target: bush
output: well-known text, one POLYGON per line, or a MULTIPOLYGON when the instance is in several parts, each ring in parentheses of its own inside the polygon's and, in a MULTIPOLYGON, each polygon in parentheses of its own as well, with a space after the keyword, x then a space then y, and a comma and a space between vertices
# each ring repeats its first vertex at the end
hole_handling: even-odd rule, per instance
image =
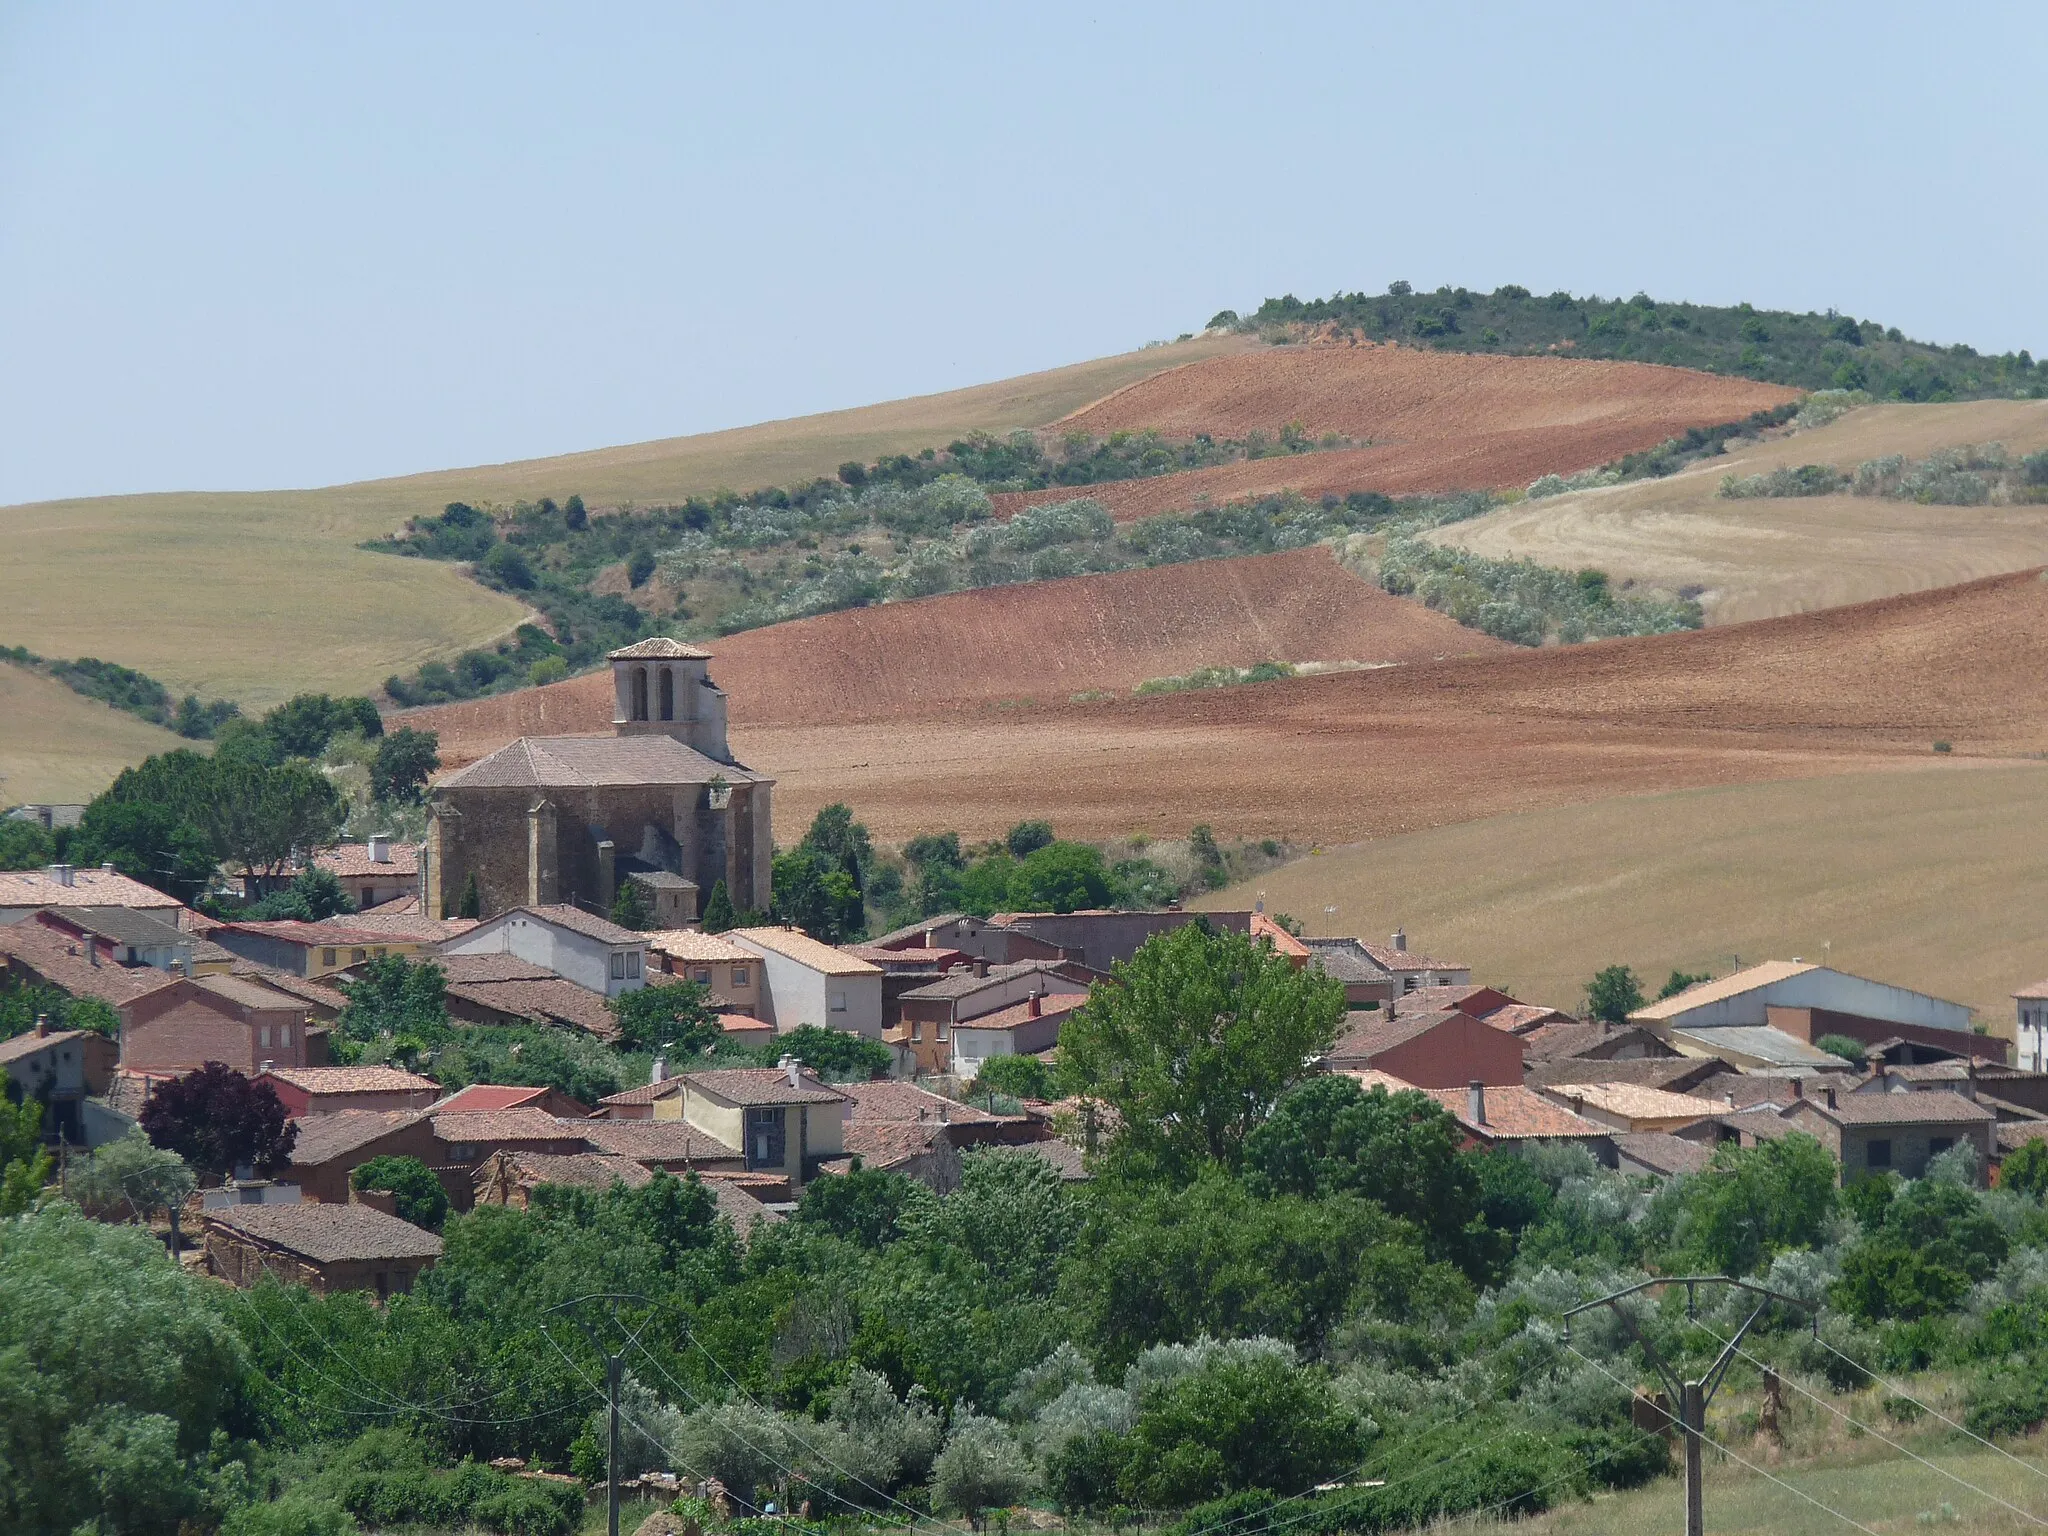
POLYGON ((1018 1099, 1049 1099, 1055 1095, 1051 1068, 1037 1056, 1013 1054, 990 1057, 983 1062, 974 1085, 974 1092, 991 1091, 1018 1099))
POLYGON ((1030 1462, 1007 1427, 998 1421, 969 1412, 956 1415, 954 1429, 932 1465, 931 1489, 935 1504, 973 1518, 978 1527, 980 1512, 986 1508, 1012 1505, 1021 1501, 1035 1484, 1030 1462))
POLYGON ((1838 1034, 1825 1034, 1813 1042, 1817 1048, 1838 1057, 1860 1068, 1866 1063, 1867 1054, 1863 1043, 1851 1037, 1838 1034))
POLYGON ((324 1497, 292 1492, 272 1502, 244 1505, 234 1510, 222 1524, 220 1536, 355 1536, 359 1529, 354 1519, 338 1504, 324 1497))
POLYGON ((448 1196, 440 1181, 422 1161, 408 1156, 380 1156, 369 1160, 356 1168, 351 1176, 351 1187, 362 1192, 386 1192, 395 1196, 396 1215, 401 1219, 432 1231, 439 1231, 449 1210, 448 1196))

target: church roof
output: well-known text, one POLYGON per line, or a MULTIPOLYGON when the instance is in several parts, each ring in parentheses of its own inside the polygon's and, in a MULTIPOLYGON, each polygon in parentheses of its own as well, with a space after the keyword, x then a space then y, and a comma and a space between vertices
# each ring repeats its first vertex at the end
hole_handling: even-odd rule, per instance
POLYGON ((657 659, 680 659, 707 660, 711 658, 711 652, 668 637, 651 637, 624 648, 608 653, 608 660, 657 659))
POLYGON ((774 782, 734 764, 721 764, 669 736, 650 734, 633 736, 522 737, 442 780, 437 788, 574 787, 703 784, 720 777, 733 784, 774 782))

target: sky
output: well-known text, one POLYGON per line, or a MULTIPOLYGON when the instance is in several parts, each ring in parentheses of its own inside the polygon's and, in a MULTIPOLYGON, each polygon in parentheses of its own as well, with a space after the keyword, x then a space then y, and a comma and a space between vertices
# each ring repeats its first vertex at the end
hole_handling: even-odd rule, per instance
POLYGON ((2048 7, 1843 5, 951 5, 113 5, 7 0, 0 8, 0 504, 76 495, 317 485, 666 437, 952 388, 1130 349, 1271 296, 1444 283, 1844 311, 1935 341, 2048 354, 2038 68, 2048 53, 2048 7))

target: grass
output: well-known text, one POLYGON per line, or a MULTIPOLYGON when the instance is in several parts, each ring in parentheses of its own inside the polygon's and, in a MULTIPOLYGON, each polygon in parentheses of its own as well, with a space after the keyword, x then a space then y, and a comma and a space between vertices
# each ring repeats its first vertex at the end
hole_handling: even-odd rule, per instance
POLYGON ((165 729, 81 696, 57 681, 10 663, 0 665, 0 808, 23 803, 83 803, 106 787, 121 768, 146 756, 184 746, 206 750, 205 744, 186 741, 165 729))
POLYGON ((1310 933, 1351 933, 1380 938, 1403 926, 1417 950, 1470 963, 1475 981, 1497 984, 1530 1001, 1574 1009, 1587 979, 1608 963, 1627 963, 1654 988, 1674 969, 1724 974, 1737 964, 1797 956, 1970 1004, 1994 1031, 2011 1039, 2015 1007, 2007 994, 2048 974, 2048 940, 2017 895, 2048 879, 2048 768, 2004 764, 1966 771, 1872 773, 1664 793, 1502 816, 1331 849, 1190 904, 1242 910, 1262 893, 1268 908, 1300 917, 1310 933))
POLYGON ((1835 606, 1964 581, 2048 562, 2048 506, 1932 506, 1847 494, 1772 500, 1728 499, 1719 494, 1724 475, 1747 477, 1819 462, 1850 472, 1860 463, 1895 453, 1917 461, 1942 448, 2000 440, 2015 458, 2048 446, 2048 402, 1987 400, 1939 405, 1886 404, 1862 407, 1828 425, 1711 457, 1673 477, 1533 499, 1429 535, 1432 540, 1494 558, 1525 558, 1559 568, 1596 567, 1623 582, 1697 595, 1710 623, 1726 623, 1835 606))
MULTIPOLYGON (((494 640, 520 621, 524 608, 465 579, 450 565, 369 553, 354 546, 457 498, 487 503, 578 492, 595 508, 831 474, 842 461, 939 445, 965 432, 1041 425, 1162 368, 1253 345, 1240 338, 1215 338, 1133 353, 948 393, 715 433, 536 460, 319 489, 255 493, 179 493, 56 501, 0 509, 0 641, 55 656, 94 656, 145 671, 177 691, 232 698, 254 713, 304 689, 369 692, 386 677, 494 640)), ((48 729, 87 732, 40 740, 39 751, 83 759, 99 752, 85 719, 51 720, 48 729)))

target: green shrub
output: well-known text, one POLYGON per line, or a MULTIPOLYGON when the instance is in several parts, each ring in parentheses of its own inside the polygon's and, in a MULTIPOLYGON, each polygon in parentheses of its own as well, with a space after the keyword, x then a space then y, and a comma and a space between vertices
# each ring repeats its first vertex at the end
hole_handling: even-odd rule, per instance
POLYGON ((395 1197, 396 1214, 401 1219, 432 1231, 439 1231, 449 1210, 448 1196, 439 1179, 419 1159, 407 1156, 380 1156, 359 1165, 351 1175, 351 1186, 358 1191, 392 1193, 395 1197))

